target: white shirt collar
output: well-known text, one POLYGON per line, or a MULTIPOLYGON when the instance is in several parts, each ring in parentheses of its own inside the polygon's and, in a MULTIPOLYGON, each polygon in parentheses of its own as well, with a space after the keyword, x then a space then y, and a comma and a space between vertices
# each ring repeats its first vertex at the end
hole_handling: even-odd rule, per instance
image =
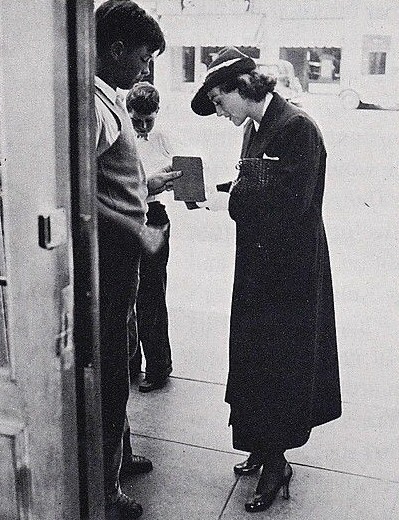
POLYGON ((95 84, 111 102, 114 104, 116 103, 117 92, 110 86, 98 76, 95 76, 95 84))
MULTIPOLYGON (((273 97, 274 96, 270 93, 267 93, 265 97, 265 99, 262 114, 262 119, 264 115, 273 97)), ((256 121, 253 120, 254 126, 256 131, 258 131, 260 124, 256 121)))

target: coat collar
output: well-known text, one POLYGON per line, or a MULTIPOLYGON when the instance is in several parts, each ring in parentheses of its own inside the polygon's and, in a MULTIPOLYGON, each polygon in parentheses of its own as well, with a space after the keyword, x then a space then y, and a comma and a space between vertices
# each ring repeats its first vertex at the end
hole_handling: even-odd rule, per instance
POLYGON ((253 125, 252 121, 248 122, 245 129, 242 153, 242 157, 256 157, 263 154, 268 143, 271 140, 279 126, 297 112, 296 107, 284 100, 280 95, 273 91, 273 97, 260 123, 259 129, 255 136, 251 139, 253 132, 253 125))

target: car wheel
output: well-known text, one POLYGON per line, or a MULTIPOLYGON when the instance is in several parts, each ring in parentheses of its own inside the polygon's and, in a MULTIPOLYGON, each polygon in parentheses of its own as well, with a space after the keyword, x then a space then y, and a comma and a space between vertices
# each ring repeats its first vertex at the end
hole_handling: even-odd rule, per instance
POLYGON ((360 100, 359 96, 355 91, 351 90, 346 90, 340 93, 340 99, 343 106, 347 109, 356 109, 358 108, 360 104, 360 100))

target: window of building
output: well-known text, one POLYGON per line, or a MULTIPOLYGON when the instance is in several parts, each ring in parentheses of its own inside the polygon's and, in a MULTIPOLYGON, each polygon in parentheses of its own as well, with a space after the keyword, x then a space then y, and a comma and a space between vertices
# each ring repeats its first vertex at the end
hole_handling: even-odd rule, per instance
POLYGON ((195 47, 191 46, 189 47, 183 47, 183 52, 182 56, 183 62, 183 82, 194 82, 195 78, 195 47))
POLYGON ((329 83, 339 81, 340 77, 341 48, 328 48, 324 47, 322 48, 308 48, 306 57, 308 70, 308 78, 310 82, 329 83))
POLYGON ((371 75, 381 75, 385 74, 386 64, 386 52, 369 52, 368 69, 368 73, 371 75))
POLYGON ((389 52, 391 52, 391 36, 374 34, 372 35, 363 35, 362 54, 362 75, 382 75, 386 74, 386 68, 387 56, 389 58, 389 52))

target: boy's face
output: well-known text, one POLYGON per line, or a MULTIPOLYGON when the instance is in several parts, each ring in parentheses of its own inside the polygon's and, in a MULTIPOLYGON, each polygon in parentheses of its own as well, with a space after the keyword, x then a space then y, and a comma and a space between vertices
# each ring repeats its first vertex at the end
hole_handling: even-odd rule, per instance
POLYGON ((136 82, 140 81, 150 73, 149 65, 154 58, 156 53, 151 53, 147 45, 143 45, 132 49, 125 47, 122 48, 120 53, 116 57, 116 67, 115 67, 117 86, 123 89, 131 89, 136 82))
POLYGON ((139 137, 146 138, 153 128, 155 123, 155 120, 157 116, 158 110, 153 112, 150 114, 146 115, 138 113, 136 110, 132 109, 129 113, 133 126, 139 137))

